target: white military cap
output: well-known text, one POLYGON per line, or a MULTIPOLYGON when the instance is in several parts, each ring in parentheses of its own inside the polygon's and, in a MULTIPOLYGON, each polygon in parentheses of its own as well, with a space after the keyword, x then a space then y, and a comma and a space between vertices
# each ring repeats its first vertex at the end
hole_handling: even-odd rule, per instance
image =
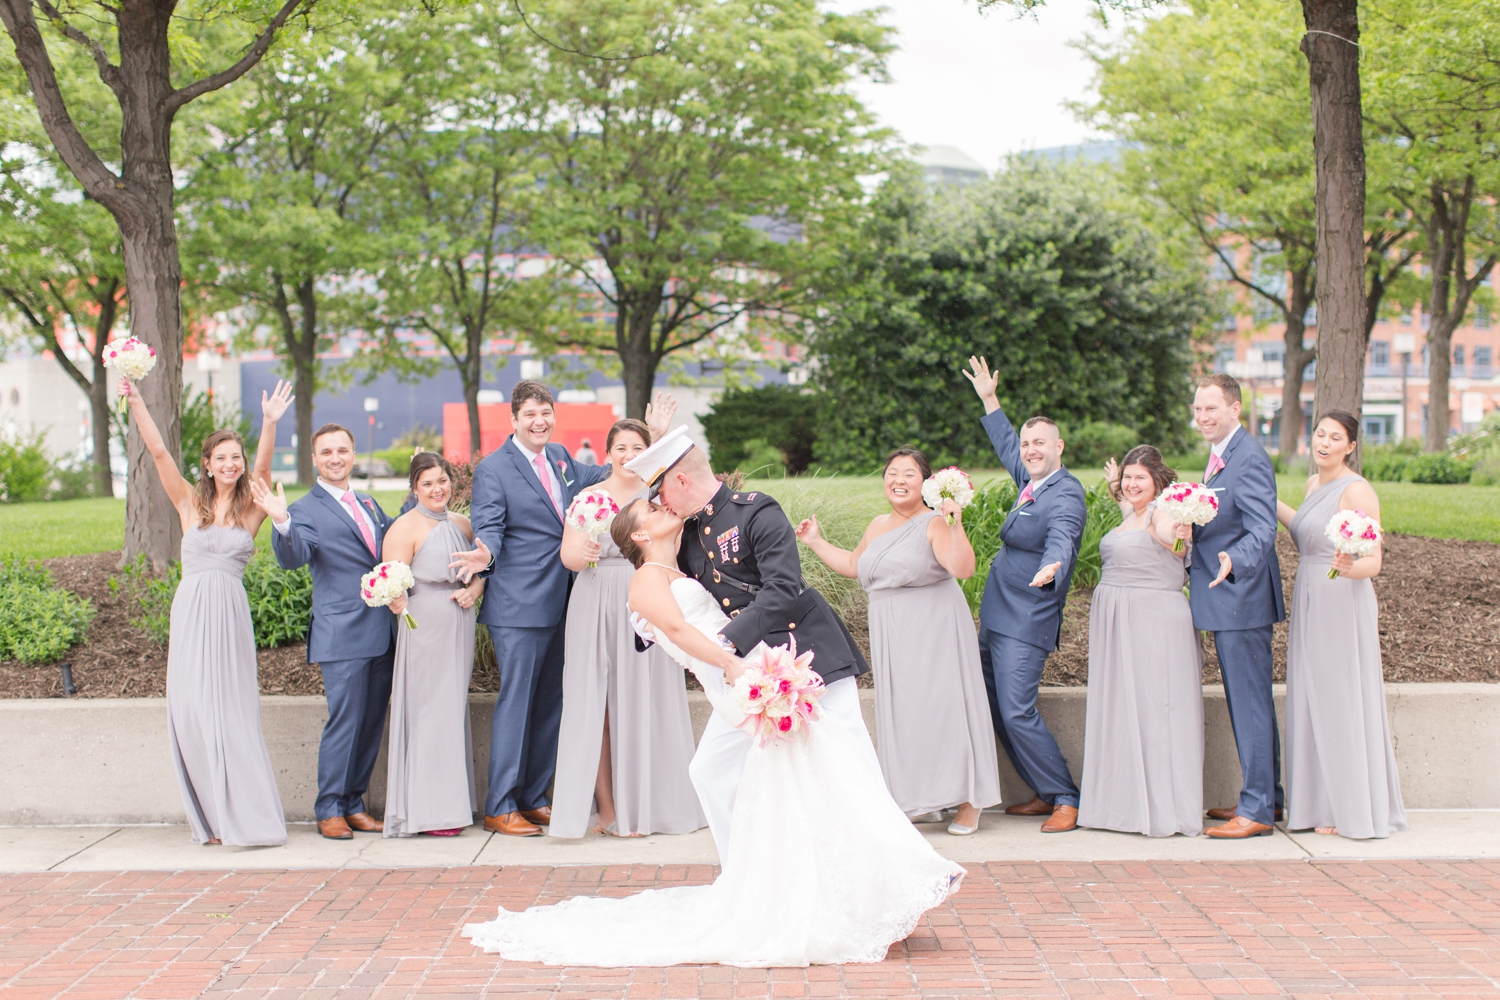
POLYGON ((626 468, 640 477, 649 488, 649 496, 653 499, 657 496, 662 482, 667 472, 695 447, 684 426, 679 426, 669 431, 650 445, 647 449, 625 464, 626 468))

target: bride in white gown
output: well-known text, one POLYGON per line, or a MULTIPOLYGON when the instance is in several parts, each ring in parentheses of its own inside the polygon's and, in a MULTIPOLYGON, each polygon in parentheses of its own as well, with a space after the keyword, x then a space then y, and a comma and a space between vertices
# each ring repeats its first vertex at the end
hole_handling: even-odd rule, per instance
MULTIPOLYGON (((891 944, 908 936, 925 913, 955 892, 966 870, 936 853, 891 798, 874 758, 839 726, 813 722, 798 739, 752 747, 738 786, 727 863, 713 884, 643 891, 627 898, 578 897, 520 912, 500 910, 496 920, 464 927, 476 946, 510 959, 564 965, 613 967, 718 964, 746 967, 780 967, 883 961, 891 944)), ((743 719, 730 690, 731 681, 765 652, 763 644, 742 660, 720 646, 717 633, 727 620, 705 589, 674 566, 683 522, 669 512, 642 499, 617 515, 612 534, 638 569, 630 585, 630 606, 648 620, 664 648, 697 676, 715 710, 735 724, 743 719)))

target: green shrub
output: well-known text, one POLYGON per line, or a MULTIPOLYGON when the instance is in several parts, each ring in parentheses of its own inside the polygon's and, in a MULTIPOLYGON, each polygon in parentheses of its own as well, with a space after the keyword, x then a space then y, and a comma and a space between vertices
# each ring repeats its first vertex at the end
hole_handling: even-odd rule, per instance
POLYGON ((1371 481, 1401 481, 1407 466, 1413 456, 1410 450, 1397 445, 1377 445, 1363 449, 1361 457, 1361 471, 1365 478, 1371 481))
POLYGON ((76 464, 61 462, 54 466, 54 484, 47 498, 51 500, 72 500, 99 496, 94 462, 84 461, 76 464))
POLYGON ((309 626, 312 600, 312 582, 309 570, 305 567, 289 571, 281 568, 269 549, 261 549, 248 563, 244 577, 244 584, 249 601, 257 648, 268 648, 304 640, 309 626))
POLYGON ((1122 523, 1122 517, 1118 502, 1113 498, 1107 485, 1102 481, 1095 486, 1086 490, 1087 504, 1087 515, 1078 558, 1071 582, 1072 586, 1092 587, 1098 584, 1102 571, 1100 544, 1106 534, 1122 523))
POLYGON ((42 445, 43 435, 39 432, 28 438, 22 438, 14 443, 0 439, 0 502, 13 503, 45 500, 50 492, 53 475, 53 467, 42 445))
POLYGON ((1064 461, 1070 468, 1100 468, 1111 457, 1121 461, 1130 449, 1142 441, 1134 429, 1121 424, 1098 421, 1092 421, 1075 426, 1061 425, 1058 430, 1065 444, 1064 461))
POLYGON ((88 625, 95 613, 90 603, 67 590, 56 587, 50 573, 41 564, 12 557, 0 564, 0 661, 12 659, 37 664, 54 662, 62 657, 70 647, 86 639, 88 625))
POLYGON ((1482 485, 1489 486, 1500 485, 1500 450, 1492 450, 1482 454, 1475 462, 1469 482, 1473 485, 1482 485))
POLYGON ((1002 476, 976 492, 974 499, 963 515, 965 531, 975 551, 976 561, 975 573, 968 579, 960 582, 974 617, 978 616, 983 592, 991 564, 1002 546, 1000 532, 1006 517, 1016 500, 1018 491, 1013 481, 1007 476, 1002 476))
POLYGON ((782 465, 786 475, 801 475, 813 461, 823 403, 822 396, 794 386, 773 384, 756 389, 733 389, 726 392, 702 419, 714 470, 720 472, 742 471, 749 473, 761 465, 782 465))
POLYGON ((155 576, 145 555, 141 554, 133 561, 125 564, 118 576, 112 576, 108 582, 111 593, 134 603, 135 609, 130 623, 143 630, 158 644, 164 646, 169 643, 171 607, 181 578, 181 565, 176 562, 171 563, 165 576, 155 576))
POLYGON ((1462 484, 1469 483, 1473 468, 1471 464, 1461 460, 1445 452, 1418 455, 1408 460, 1402 474, 1402 479, 1408 482, 1426 484, 1462 484))

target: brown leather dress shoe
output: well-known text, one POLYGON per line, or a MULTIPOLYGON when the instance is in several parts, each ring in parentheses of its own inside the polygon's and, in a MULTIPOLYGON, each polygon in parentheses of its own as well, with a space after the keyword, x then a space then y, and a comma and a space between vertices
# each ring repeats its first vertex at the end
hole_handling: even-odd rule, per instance
POLYGON ((484 827, 486 831, 521 837, 537 836, 542 833, 541 828, 527 821, 520 812, 510 812, 497 816, 486 816, 484 820, 484 827))
POLYGON ((361 832, 383 832, 383 821, 376 820, 365 811, 353 814, 347 815, 345 819, 349 827, 353 830, 361 832))
POLYGON ((354 838, 352 832, 344 818, 335 816, 330 818, 318 821, 317 826, 320 834, 327 839, 349 840, 354 838))
POLYGON ((1005 807, 1004 813, 1008 815, 1025 816, 1044 816, 1052 814, 1055 808, 1037 796, 1027 803, 1005 807))
POLYGON ((1075 806, 1059 805, 1054 808, 1050 817, 1041 827, 1041 833, 1056 833, 1073 831, 1077 828, 1078 810, 1075 806))
POLYGON ((1257 836, 1268 836, 1273 834, 1275 829, 1272 825, 1257 823, 1240 816, 1236 816, 1222 825, 1207 828, 1204 832, 1207 836, 1219 839, 1246 839, 1257 836))
MULTIPOLYGON (((1226 807, 1222 808, 1212 808, 1207 810, 1206 814, 1209 818, 1219 820, 1228 820, 1234 818, 1237 814, 1237 807, 1226 807)), ((1283 820, 1283 811, 1280 807, 1274 811, 1273 820, 1278 823, 1283 820)))
POLYGON ((540 826, 546 826, 550 825, 551 810, 550 806, 543 806, 539 808, 528 810, 520 810, 519 813, 523 819, 533 824, 540 826))

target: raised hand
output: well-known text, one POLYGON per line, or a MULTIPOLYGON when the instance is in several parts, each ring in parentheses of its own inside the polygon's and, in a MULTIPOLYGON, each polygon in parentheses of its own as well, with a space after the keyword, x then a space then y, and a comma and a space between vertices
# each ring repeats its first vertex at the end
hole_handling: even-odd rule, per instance
POLYGON ((821 538, 820 526, 817 517, 803 519, 794 530, 796 537, 809 546, 821 538))
POLYGON ((1220 569, 1216 578, 1210 582, 1209 587, 1212 588, 1217 586, 1225 580, 1232 572, 1232 561, 1227 552, 1220 552, 1218 555, 1220 565, 1220 569))
POLYGON ((981 401, 985 404, 987 414, 999 408, 997 393, 998 385, 998 374, 992 374, 986 360, 972 355, 969 361, 972 370, 963 370, 964 376, 969 379, 981 401))
POLYGON ((262 412, 264 420, 273 423, 279 421, 295 398, 292 394, 292 382, 279 380, 275 389, 269 396, 263 389, 262 396, 262 412))
POLYGON ((456 571, 459 580, 466 584, 470 582, 474 575, 488 567, 493 557, 483 542, 476 537, 474 549, 462 552, 454 552, 450 554, 453 561, 449 563, 449 568, 456 571))
POLYGON ((658 439, 670 429, 672 420, 676 413, 677 405, 675 398, 665 391, 657 390, 654 403, 648 403, 645 412, 645 421, 654 441, 658 439))
POLYGON ((128 403, 139 400, 139 396, 130 380, 124 376, 120 376, 118 380, 117 387, 118 394, 120 398, 128 403))
POLYGON ((1055 562, 1041 568, 1034 577, 1029 586, 1034 587, 1042 587, 1052 582, 1061 566, 1061 562, 1055 562))
POLYGON ((1119 481, 1120 471, 1119 466, 1114 457, 1110 457, 1106 462, 1103 470, 1105 481, 1112 486, 1117 485, 1119 481))
POLYGON ((277 524, 284 523, 288 517, 288 507, 282 484, 277 483, 274 492, 260 480, 251 479, 249 487, 253 503, 277 524))

